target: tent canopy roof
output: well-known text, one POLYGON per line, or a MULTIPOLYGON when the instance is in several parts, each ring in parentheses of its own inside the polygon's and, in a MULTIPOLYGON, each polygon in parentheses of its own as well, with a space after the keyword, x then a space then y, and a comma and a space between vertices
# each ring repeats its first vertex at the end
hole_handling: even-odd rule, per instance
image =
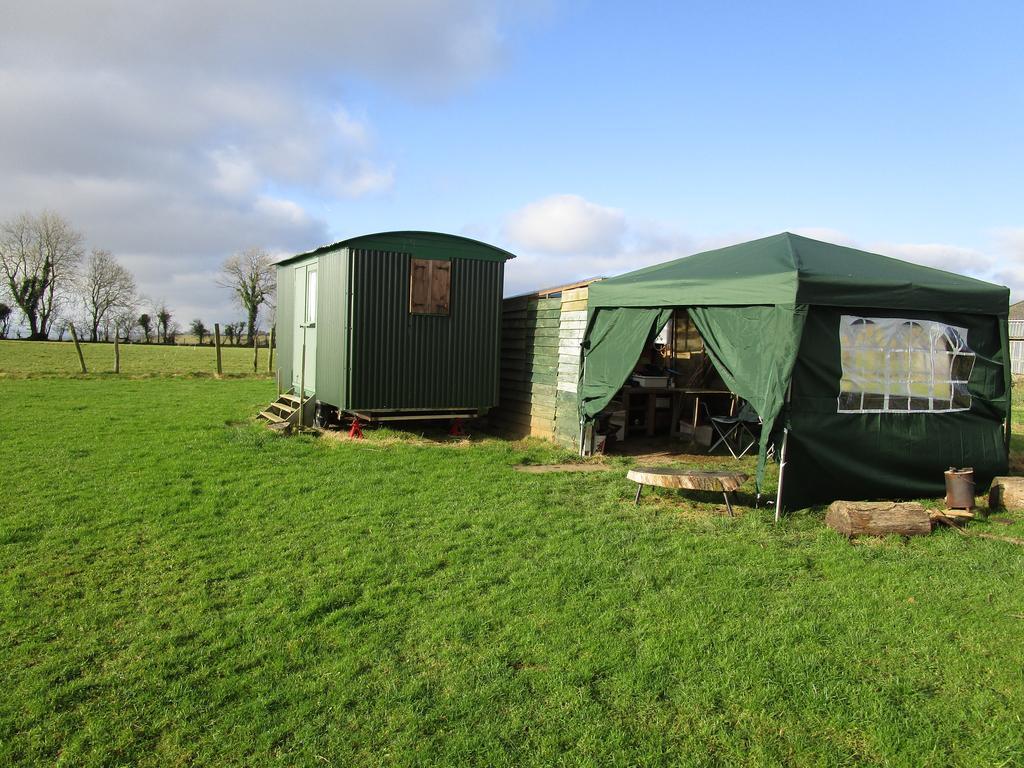
POLYGON ((739 306, 799 304, 960 312, 1002 315, 1008 311, 1009 291, 1006 287, 856 249, 827 243, 787 232, 655 265, 590 285, 589 307, 739 306))

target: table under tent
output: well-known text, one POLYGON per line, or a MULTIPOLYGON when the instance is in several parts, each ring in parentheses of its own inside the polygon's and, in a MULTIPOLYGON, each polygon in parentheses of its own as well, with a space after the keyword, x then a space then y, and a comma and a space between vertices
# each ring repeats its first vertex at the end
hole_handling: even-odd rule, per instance
POLYGON ((591 284, 578 398, 584 453, 595 421, 634 373, 638 358, 669 320, 683 309, 698 331, 709 359, 729 390, 747 403, 761 421, 757 483, 760 492, 769 453, 781 462, 777 510, 796 509, 837 499, 915 498, 942 495, 945 469, 972 466, 980 491, 1007 468, 1010 425, 1011 376, 1007 321, 1010 292, 1004 287, 858 250, 785 233, 664 263, 591 284))

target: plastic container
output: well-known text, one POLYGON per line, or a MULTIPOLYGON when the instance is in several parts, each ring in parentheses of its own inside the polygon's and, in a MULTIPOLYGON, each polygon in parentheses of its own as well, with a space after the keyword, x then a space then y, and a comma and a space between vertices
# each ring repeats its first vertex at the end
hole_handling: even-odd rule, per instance
POLYGON ((631 377, 637 382, 638 386, 645 388, 664 388, 668 386, 668 376, 664 375, 656 376, 650 376, 635 374, 631 377))

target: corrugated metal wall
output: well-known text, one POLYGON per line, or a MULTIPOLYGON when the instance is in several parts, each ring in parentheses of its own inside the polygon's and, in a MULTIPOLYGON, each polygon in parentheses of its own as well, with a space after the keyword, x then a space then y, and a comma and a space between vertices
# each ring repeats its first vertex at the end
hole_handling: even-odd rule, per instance
POLYGON ((452 259, 450 316, 410 315, 409 310, 409 273, 411 256, 417 254, 351 249, 351 338, 348 408, 354 410, 488 408, 498 404, 501 300, 504 262, 467 259, 452 259))
POLYGON ((1011 368, 1013 375, 1024 375, 1024 321, 1016 321, 1010 320, 1009 325, 1010 353, 1011 357, 1011 368))
POLYGON ((275 356, 280 384, 285 391, 291 386, 295 320, 294 315, 294 265, 285 265, 277 267, 277 278, 276 297, 277 303, 275 324, 276 328, 275 340, 276 344, 275 356))
POLYGON ((343 248, 320 255, 318 261, 316 398, 320 401, 339 408, 345 403, 347 362, 346 343, 348 330, 348 286, 347 277, 349 253, 348 249, 343 248))

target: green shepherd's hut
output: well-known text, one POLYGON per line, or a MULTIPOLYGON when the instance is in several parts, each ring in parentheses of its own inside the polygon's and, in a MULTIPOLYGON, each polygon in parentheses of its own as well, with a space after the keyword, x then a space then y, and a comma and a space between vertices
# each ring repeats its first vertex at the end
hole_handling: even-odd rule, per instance
POLYGON ((485 412, 498 402, 504 262, 515 256, 507 251, 465 237, 431 232, 400 231, 354 237, 284 259, 277 264, 277 371, 282 407, 263 413, 287 420, 287 403, 301 400, 371 420, 436 417, 474 416, 485 412))

